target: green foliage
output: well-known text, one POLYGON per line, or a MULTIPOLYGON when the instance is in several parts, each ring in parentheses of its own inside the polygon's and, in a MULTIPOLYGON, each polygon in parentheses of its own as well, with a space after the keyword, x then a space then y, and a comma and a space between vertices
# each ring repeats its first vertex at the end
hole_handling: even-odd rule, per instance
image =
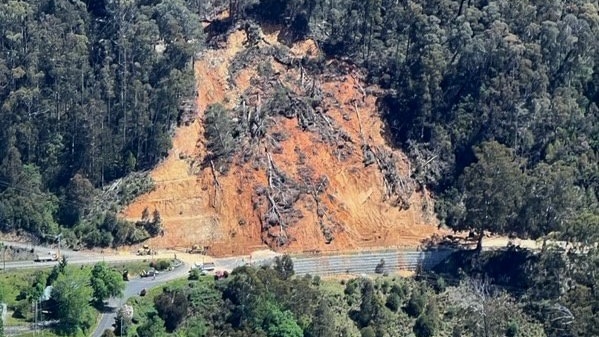
POLYGON ((229 113, 222 105, 218 104, 210 105, 205 113, 204 122, 205 129, 204 136, 207 142, 207 148, 210 153, 209 160, 213 160, 221 162, 226 162, 230 154, 235 150, 236 144, 236 133, 235 126, 229 113))
POLYGON ((200 278, 200 271, 197 269, 191 269, 189 273, 188 280, 199 280, 200 278))
POLYGON ((137 328, 137 335, 140 337, 166 337, 165 323, 157 314, 153 314, 148 317, 146 322, 142 325, 137 328))
POLYGON ((281 257, 276 256, 275 261, 274 269, 278 272, 281 279, 286 280, 290 278, 294 275, 293 262, 290 256, 286 254, 281 257))
POLYGON ((162 259, 155 262, 151 263, 151 267, 155 268, 156 270, 163 271, 169 269, 171 265, 171 261, 163 259, 162 259))
POLYGON ((283 311, 276 307, 272 306, 269 312, 266 316, 262 325, 267 334, 268 337, 303 337, 303 332, 301 328, 297 323, 291 312, 287 310, 283 311))
POLYGON ((101 337, 116 337, 115 333, 110 329, 106 329, 103 333, 101 337))
POLYGON ((419 316, 414 325, 413 330, 416 337, 433 337, 435 334, 435 325, 434 320, 427 315, 419 316))
POLYGON ((371 280, 367 279, 363 279, 362 283, 361 294, 361 301, 359 310, 356 315, 356 319, 355 319, 359 326, 364 327, 369 325, 372 320, 373 320, 379 309, 379 305, 375 293, 374 286, 371 280))
POLYGON ((376 337, 376 334, 374 330, 371 326, 369 326, 362 328, 360 331, 361 336, 364 337, 376 337))
POLYGON ((84 222, 91 226, 79 232, 91 234, 78 238, 91 245, 113 244, 100 223, 85 218, 91 214, 102 213, 90 208, 110 209, 109 204, 89 202, 95 197, 94 187, 103 187, 135 170, 147 170, 167 154, 170 144, 170 131, 180 120, 180 105, 193 96, 194 82, 190 61, 204 43, 199 19, 184 1, 128 1, 124 2, 56 1, 26 1, 3 2, 0 6, 0 18, 3 40, 0 47, 0 118, 5 124, 0 137, 0 231, 26 231, 40 237, 42 233, 56 233, 60 224, 72 229, 84 222), (163 52, 157 51, 158 40, 164 48, 163 52))
POLYGON ((425 309, 426 301, 426 295, 421 292, 417 290, 413 290, 411 296, 403 310, 412 317, 419 317, 425 309))
POLYGON ((471 230, 479 235, 479 248, 485 230, 503 234, 525 230, 524 228, 514 225, 522 202, 521 200, 524 190, 525 178, 520 167, 520 160, 513 155, 510 149, 496 142, 488 142, 475 149, 476 162, 465 168, 459 183, 460 201, 456 201, 457 206, 445 214, 449 225, 456 230, 471 230))
POLYGON ((385 306, 386 304, 386 307, 395 312, 400 308, 401 304, 401 299, 399 295, 395 293, 391 293, 388 297, 385 306))
POLYGON ((333 336, 335 332, 335 320, 331 309, 331 305, 326 300, 322 299, 319 303, 314 313, 312 321, 306 332, 309 337, 320 337, 333 336))
POLYGON ((186 294, 181 291, 165 289, 160 295, 155 298, 154 304, 159 317, 164 320, 167 331, 172 332, 180 325, 188 314, 189 302, 186 294))
POLYGON ((514 337, 518 336, 519 327, 517 323, 513 322, 511 322, 508 326, 506 330, 505 335, 507 337, 514 337))
POLYGON ((351 296, 354 294, 357 289, 359 285, 359 280, 355 279, 353 279, 348 282, 347 283, 345 287, 344 292, 346 295, 351 296))
POLYGON ((122 276, 119 272, 111 269, 104 263, 97 263, 93 268, 91 274, 91 286, 93 290, 93 296, 97 304, 100 304, 109 297, 118 297, 122 296, 125 286, 122 276))
POLYGON ((203 337, 207 335, 208 328, 206 327, 206 323, 203 319, 199 318, 196 318, 196 319, 189 321, 185 329, 186 332, 188 337, 203 337))
POLYGON ((52 310, 59 321, 58 329, 63 333, 70 335, 85 333, 93 326, 94 320, 94 315, 89 303, 93 295, 93 291, 89 284, 89 278, 83 272, 70 268, 66 268, 65 272, 59 275, 53 285, 51 297, 54 303, 52 310))

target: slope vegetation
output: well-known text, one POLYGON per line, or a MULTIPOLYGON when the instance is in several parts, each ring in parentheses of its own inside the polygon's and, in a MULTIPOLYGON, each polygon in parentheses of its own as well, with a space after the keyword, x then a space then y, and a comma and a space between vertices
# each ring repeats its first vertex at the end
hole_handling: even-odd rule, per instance
POLYGON ((245 254, 266 247, 295 252, 314 250, 327 251, 396 246, 414 246, 436 232, 432 202, 424 190, 417 187, 409 177, 410 164, 404 154, 388 146, 376 104, 378 88, 364 86, 361 73, 342 62, 324 60, 314 42, 306 41, 287 47, 277 41, 277 32, 264 33, 255 26, 233 32, 216 47, 207 50, 194 65, 198 90, 198 116, 194 121, 178 129, 169 156, 151 172, 157 188, 133 202, 122 214, 126 219, 139 220, 144 209, 160 211, 165 234, 151 240, 151 246, 167 248, 188 248, 193 245, 206 246, 213 255, 245 254), (216 118, 232 129, 220 128, 218 137, 229 151, 217 158, 208 137, 206 112, 212 110, 222 114, 216 118), (215 104, 223 105, 220 109, 210 109, 215 104))

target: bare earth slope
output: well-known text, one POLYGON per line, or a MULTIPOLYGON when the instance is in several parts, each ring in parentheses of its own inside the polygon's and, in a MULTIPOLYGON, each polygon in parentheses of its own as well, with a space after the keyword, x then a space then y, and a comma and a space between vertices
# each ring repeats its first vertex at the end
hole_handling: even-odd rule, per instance
POLYGON ((140 197, 123 212, 125 219, 138 220, 145 208, 159 211, 164 223, 164 235, 150 240, 150 245, 159 248, 188 248, 193 245, 210 246, 210 253, 219 256, 247 253, 269 247, 292 252, 311 250, 332 251, 397 246, 415 246, 436 232, 436 225, 429 213, 433 206, 423 191, 416 191, 408 176, 409 162, 402 153, 387 146, 383 134, 383 125, 376 109, 376 88, 363 88, 360 74, 348 66, 338 62, 328 64, 324 73, 304 69, 300 60, 317 58, 319 52, 314 43, 307 41, 288 48, 277 42, 275 33, 250 41, 245 31, 239 30, 229 36, 222 49, 209 49, 194 65, 199 90, 197 118, 194 122, 177 130, 169 156, 151 174, 158 187, 152 192, 140 197), (228 163, 217 162, 215 171, 205 160, 207 155, 203 116, 208 106, 219 102, 227 108, 243 132, 228 163), (267 129, 266 136, 256 132, 258 125, 267 129))

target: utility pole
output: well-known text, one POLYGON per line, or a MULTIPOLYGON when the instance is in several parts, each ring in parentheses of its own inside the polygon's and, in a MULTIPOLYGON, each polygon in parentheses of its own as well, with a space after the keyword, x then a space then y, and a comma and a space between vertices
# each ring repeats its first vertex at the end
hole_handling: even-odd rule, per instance
POLYGON ((57 247, 57 258, 61 258, 61 250, 60 252, 61 245, 61 241, 62 233, 61 233, 57 235, 56 236, 58 246, 57 247))
POLYGON ((123 319, 124 313, 123 306, 123 302, 122 297, 119 301, 120 303, 120 336, 123 336, 123 319))
POLYGON ((6 263, 5 256, 6 248, 7 248, 4 243, 5 242, 0 242, 0 246, 2 249, 3 265, 3 269, 4 273, 6 269, 6 263))

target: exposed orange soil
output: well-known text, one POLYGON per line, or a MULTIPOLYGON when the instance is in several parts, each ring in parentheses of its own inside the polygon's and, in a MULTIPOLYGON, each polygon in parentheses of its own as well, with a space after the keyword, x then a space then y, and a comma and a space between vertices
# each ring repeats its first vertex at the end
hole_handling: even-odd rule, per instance
MULTIPOLYGON (((295 205, 301 210, 303 217, 286 231, 293 240, 282 251, 297 252, 308 250, 336 251, 399 246, 416 246, 437 231, 437 224, 422 212, 425 195, 421 192, 413 193, 410 199, 411 208, 404 211, 384 200, 383 176, 375 164, 365 167, 360 147, 362 136, 372 146, 380 146, 393 152, 399 160, 397 164, 403 176, 408 176, 408 160, 403 154, 388 147, 382 134, 383 125, 376 108, 376 97, 367 94, 363 91, 359 73, 351 72, 339 79, 315 78, 326 95, 323 101, 326 116, 349 135, 353 142, 342 144, 352 153, 345 159, 338 158, 333 152, 336 146, 322 142, 314 132, 302 131, 296 119, 277 118, 270 132, 281 131, 289 137, 280 143, 281 149, 276 152, 270 152, 277 167, 296 180, 300 180, 298 152, 304 155, 302 167, 310 167, 315 177, 326 176, 330 184, 321 199, 336 224, 333 229, 334 240, 328 245, 318 223, 315 200, 305 193, 295 205)), ((246 34, 241 30, 229 35, 227 48, 206 51, 202 58, 194 63, 199 94, 198 101, 198 118, 191 124, 178 129, 173 140, 173 148, 167 158, 150 173, 156 184, 155 190, 139 198, 123 211, 123 217, 137 221, 146 207, 150 210, 159 209, 166 230, 164 236, 151 239, 149 244, 157 248, 188 248, 193 245, 210 246, 210 253, 216 256, 243 254, 264 248, 260 208, 252 204, 256 200, 255 187, 268 185, 267 170, 252 166, 252 161, 245 164, 234 163, 226 175, 217 174, 220 188, 216 184, 210 167, 201 168, 199 164, 206 155, 203 137, 203 113, 210 104, 220 103, 231 109, 239 104, 242 93, 253 86, 249 83, 258 76, 254 66, 250 66, 238 72, 232 84, 228 81, 230 64, 234 56, 245 49, 246 34)), ((280 81, 290 88, 296 87, 301 75, 297 69, 289 69, 270 58, 270 62, 280 81)), ((299 56, 316 56, 319 52, 315 42, 305 41, 291 47, 290 53, 299 56)), ((264 40, 273 45, 278 44, 274 33, 263 36, 264 40)))

